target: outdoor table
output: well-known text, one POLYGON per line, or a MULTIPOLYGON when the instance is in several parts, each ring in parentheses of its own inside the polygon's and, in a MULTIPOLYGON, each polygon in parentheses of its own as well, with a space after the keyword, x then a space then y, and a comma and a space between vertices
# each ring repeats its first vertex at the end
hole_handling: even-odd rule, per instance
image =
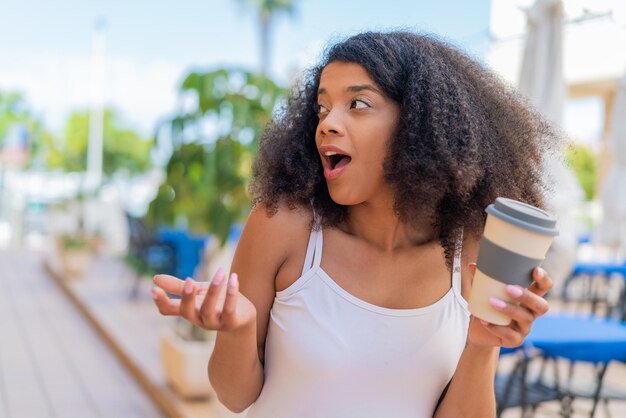
POLYGON ((530 333, 526 338, 525 345, 530 345, 541 350, 544 355, 551 357, 560 357, 575 361, 586 361, 594 363, 607 363, 611 361, 626 361, 626 325, 623 323, 585 314, 561 313, 563 314, 550 314, 537 318, 530 333))
MULTIPOLYGON (((502 405, 498 412, 498 417, 504 407, 519 405, 524 408, 549 400, 561 400, 563 416, 568 417, 571 413, 571 400, 576 397, 589 396, 594 400, 591 415, 593 417, 603 389, 602 385, 608 364, 612 361, 626 361, 626 323, 587 314, 575 313, 550 314, 537 318, 529 334, 520 348, 527 352, 539 350, 544 358, 563 358, 572 362, 581 361, 590 362, 597 366, 595 384, 590 393, 574 392, 568 383, 567 388, 560 388, 558 375, 555 376, 555 386, 547 386, 540 378, 534 382, 526 382, 526 372, 530 358, 527 354, 517 365, 514 372, 503 385, 500 398, 502 405), (515 379, 516 372, 521 380, 526 383, 516 384, 515 379), (519 395, 513 395, 514 387, 518 387, 519 395)), ((624 399, 626 395, 622 390, 613 390, 610 397, 614 399, 624 399)), ((516 349, 502 349, 501 354, 510 353, 516 349)))

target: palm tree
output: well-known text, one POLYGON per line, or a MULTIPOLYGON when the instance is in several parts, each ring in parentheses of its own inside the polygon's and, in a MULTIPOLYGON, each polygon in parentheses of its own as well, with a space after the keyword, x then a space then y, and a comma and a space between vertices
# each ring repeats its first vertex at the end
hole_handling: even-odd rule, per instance
POLYGON ((271 45, 270 40, 272 25, 277 14, 282 13, 287 13, 292 15, 295 10, 295 0, 240 0, 246 4, 255 8, 257 12, 259 25, 260 37, 260 70, 263 75, 267 74, 269 69, 269 65, 271 61, 271 45))

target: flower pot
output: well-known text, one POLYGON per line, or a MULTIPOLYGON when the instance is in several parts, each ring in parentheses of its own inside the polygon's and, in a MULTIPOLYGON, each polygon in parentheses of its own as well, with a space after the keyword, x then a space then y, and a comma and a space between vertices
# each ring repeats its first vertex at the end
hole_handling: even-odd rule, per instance
POLYGON ((64 273, 67 277, 74 278, 82 277, 90 264, 91 258, 91 252, 87 249, 64 249, 59 252, 64 273))
POLYGON ((184 398, 206 398, 211 397, 215 394, 208 378, 208 362, 214 346, 214 340, 204 341, 190 341, 184 340, 175 334, 171 334, 163 337, 161 341, 161 356, 166 379, 168 383, 178 395, 184 398))
POLYGON ((93 236, 88 239, 88 246, 90 251, 95 255, 99 255, 103 253, 106 246, 106 242, 104 238, 100 236, 93 236))

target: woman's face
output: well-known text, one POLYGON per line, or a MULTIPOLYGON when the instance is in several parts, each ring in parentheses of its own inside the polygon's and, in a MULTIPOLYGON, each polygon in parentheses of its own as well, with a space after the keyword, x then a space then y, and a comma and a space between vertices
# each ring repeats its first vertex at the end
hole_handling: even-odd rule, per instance
POLYGON ((343 205, 353 205, 365 202, 373 198, 383 188, 383 162, 387 154, 390 140, 395 133, 400 112, 399 104, 384 95, 362 66, 354 63, 332 62, 325 67, 321 74, 318 93, 319 121, 316 132, 316 143, 321 159, 331 198, 337 203, 343 205))

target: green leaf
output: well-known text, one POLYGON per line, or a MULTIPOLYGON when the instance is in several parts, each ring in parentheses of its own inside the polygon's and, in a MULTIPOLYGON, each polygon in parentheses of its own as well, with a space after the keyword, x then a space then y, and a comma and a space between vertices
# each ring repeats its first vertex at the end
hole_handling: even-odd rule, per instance
POLYGON ((252 205, 246 190, 259 135, 265 125, 271 118, 276 104, 286 92, 273 81, 261 75, 234 68, 221 68, 207 73, 193 72, 186 76, 180 88, 184 94, 196 94, 197 108, 174 116, 170 122, 175 149, 166 167, 166 177, 159 193, 150 205, 147 217, 153 225, 172 225, 179 219, 183 218, 192 232, 200 234, 215 234, 222 245, 226 242, 232 223, 244 221, 252 205), (207 137, 201 125, 209 122, 221 127, 216 136, 207 137), (183 141, 190 131, 198 137, 196 141, 183 141), (241 140, 249 141, 254 145, 244 145, 241 140))

